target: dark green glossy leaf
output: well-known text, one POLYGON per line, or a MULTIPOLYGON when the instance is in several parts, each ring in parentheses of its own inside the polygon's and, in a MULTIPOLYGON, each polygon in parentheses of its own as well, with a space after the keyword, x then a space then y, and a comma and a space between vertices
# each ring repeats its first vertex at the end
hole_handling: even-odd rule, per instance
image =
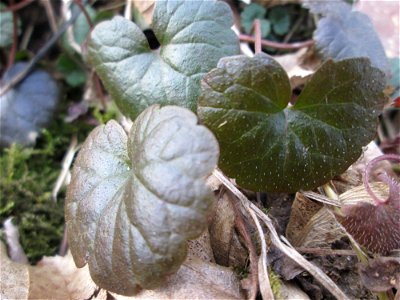
POLYGON ((290 25, 290 20, 289 15, 286 9, 282 7, 274 7, 270 12, 268 16, 269 20, 271 21, 274 32, 279 35, 283 35, 287 33, 289 29, 290 25))
POLYGON ((200 80, 207 72, 217 65, 218 61, 221 57, 237 54, 239 50, 239 44, 236 36, 230 28, 234 22, 228 5, 219 1, 157 1, 153 16, 152 29, 160 44, 160 49, 151 50, 147 40, 141 29, 133 23, 121 17, 116 17, 110 21, 100 23, 91 34, 91 40, 89 44, 89 56, 96 70, 110 93, 123 113, 134 119, 139 113, 152 104, 158 103, 163 105, 172 104, 196 110, 196 101, 200 92, 200 80))
POLYGON ((318 22, 316 31, 314 33, 314 37, 317 47, 326 59, 342 60, 347 58, 366 57, 370 59, 372 66, 376 67, 387 73, 389 69, 386 55, 382 44, 369 17, 363 13, 352 10, 352 5, 341 1, 317 1, 307 0, 304 5, 309 8, 312 12, 323 16, 318 22))
POLYGON ((211 193, 205 184, 205 177, 210 174, 215 167, 218 159, 218 144, 215 138, 207 128, 197 124, 197 116, 187 109, 171 106, 161 107, 154 105, 145 110, 136 120, 127 136, 121 126, 114 121, 98 127, 90 134, 80 151, 74 166, 71 183, 68 187, 65 212, 70 247, 77 266, 81 267, 88 263, 92 278, 101 287, 119 294, 130 295, 140 286, 144 288, 151 289, 159 285, 166 275, 176 271, 185 258, 187 240, 197 237, 206 226, 206 213, 211 202, 211 193))
POLYGON ((341 173, 360 156, 362 146, 368 144, 375 134, 377 117, 382 106, 382 90, 384 86, 384 73, 372 67, 367 59, 350 59, 338 62, 328 61, 318 70, 304 88, 295 105, 287 105, 291 97, 291 91, 288 77, 281 66, 266 54, 258 54, 253 58, 238 56, 221 59, 217 68, 208 73, 203 80, 203 90, 199 100, 198 114, 202 120, 215 134, 220 144, 221 152, 219 166, 227 175, 236 179, 239 185, 254 190, 294 192, 300 189, 311 189, 324 183, 337 174, 341 173))
POLYGON ((65 80, 69 85, 73 87, 77 87, 83 85, 86 81, 86 73, 76 61, 72 59, 67 55, 63 53, 57 59, 56 69, 64 75, 65 80))

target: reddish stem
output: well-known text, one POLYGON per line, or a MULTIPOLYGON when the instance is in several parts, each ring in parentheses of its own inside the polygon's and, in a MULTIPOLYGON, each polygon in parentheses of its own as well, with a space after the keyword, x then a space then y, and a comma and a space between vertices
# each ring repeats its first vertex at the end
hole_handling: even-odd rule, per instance
POLYGON ((382 182, 387 183, 389 186, 389 192, 390 194, 388 199, 379 199, 372 190, 369 184, 369 182, 370 176, 373 170, 373 169, 378 162, 385 160, 393 160, 399 162, 400 162, 400 156, 396 154, 384 154, 371 160, 367 165, 364 172, 363 181, 365 188, 368 193, 374 201, 375 205, 378 206, 382 204, 387 202, 393 195, 392 195, 397 189, 393 188, 396 183, 394 183, 392 178, 386 174, 382 174, 378 177, 382 182))
POLYGON ((100 101, 104 111, 105 111, 107 107, 106 104, 105 97, 102 88, 100 80, 97 74, 96 73, 92 73, 94 74, 94 78, 96 90, 100 99, 100 101))
POLYGON ((15 4, 13 4, 5 8, 0 9, 0 13, 1 12, 13 11, 13 12, 23 8, 33 2, 35 0, 25 0, 15 4))
POLYGON ((77 4, 80 9, 85 16, 85 18, 86 18, 91 29, 92 29, 94 25, 86 9, 82 3, 81 0, 74 0, 74 3, 77 4))
MULTIPOLYGON (((11 49, 9 54, 7 66, 6 70, 8 70, 14 63, 16 53, 18 46, 18 25, 17 14, 15 10, 12 11, 13 25, 13 41, 11 49)), ((14 0, 12 0, 10 2, 12 6, 14 4, 14 0)))
POLYGON ((262 41, 261 32, 261 24, 259 19, 255 19, 257 20, 254 20, 254 26, 255 44, 255 54, 260 53, 262 52, 262 48, 261 39, 262 41))
MULTIPOLYGON (((284 50, 291 50, 303 48, 308 47, 310 47, 314 45, 314 41, 312 40, 308 40, 303 42, 289 43, 283 43, 277 42, 261 39, 261 44, 264 46, 277 49, 284 50)), ((254 43, 257 42, 255 38, 251 36, 243 34, 239 34, 239 39, 242 41, 254 43)))

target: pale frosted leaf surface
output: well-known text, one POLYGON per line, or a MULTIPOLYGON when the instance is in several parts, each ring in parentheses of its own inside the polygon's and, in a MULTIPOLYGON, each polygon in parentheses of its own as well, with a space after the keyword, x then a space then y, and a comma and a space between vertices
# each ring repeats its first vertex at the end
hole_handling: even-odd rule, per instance
POLYGON ((365 57, 370 59, 372 66, 380 69, 388 73, 389 67, 386 55, 382 44, 378 36, 370 19, 366 14, 352 10, 352 6, 344 1, 322 1, 306 0, 305 5, 314 13, 320 14, 323 16, 318 22, 314 37, 317 47, 326 59, 342 60, 346 58, 365 57))
MULTIPOLYGON (((6 94, 0 96, 0 126, 1 130, 0 141, 0 147, 6 147, 15 142, 22 145, 33 145, 41 129, 49 123, 56 109, 59 98, 59 89, 56 83, 48 73, 42 70, 36 70, 31 73, 19 84, 5 93, 6 94)), ((16 75, 26 67, 26 63, 17 63, 8 70, 4 75, 0 83, 1 85, 6 84, 16 75)))
POLYGON ((350 59, 337 62, 328 61, 316 72, 306 85, 294 105, 287 105, 291 99, 291 91, 288 77, 282 67, 266 54, 258 54, 251 58, 244 56, 235 56, 221 59, 217 67, 204 76, 198 111, 199 117, 215 134, 220 144, 221 152, 219 167, 230 177, 236 179, 238 184, 247 189, 268 191, 293 192, 303 189, 311 189, 323 184, 336 175, 344 172, 361 154, 362 147, 375 137, 377 118, 383 105, 382 92, 385 85, 384 75, 379 69, 372 67, 366 58, 350 59))
POLYGON ((232 14, 227 4, 218 1, 180 1, 160 1, 156 3, 153 15, 152 29, 160 45, 159 49, 151 49, 145 36, 139 27, 133 23, 119 16, 98 25, 91 34, 91 40, 89 44, 89 55, 97 73, 103 81, 107 89, 123 113, 134 119, 139 113, 152 104, 159 104, 163 105, 172 104, 195 110, 197 100, 200 90, 200 81, 203 75, 216 66, 219 59, 225 56, 233 55, 239 52, 238 38, 230 28, 233 24, 232 14))
POLYGON ((167 274, 175 272, 186 257, 186 241, 200 235, 206 225, 206 214, 211 202, 211 193, 205 183, 206 178, 216 166, 219 151, 216 139, 208 129, 197 124, 197 117, 187 109, 171 106, 161 108, 156 105, 145 110, 135 121, 127 137, 121 126, 114 121, 98 127, 89 135, 78 156, 73 171, 72 180, 67 192, 66 219, 71 250, 78 267, 88 263, 92 277, 99 286, 108 290, 127 295, 134 293, 138 287, 153 288, 159 285, 167 274))

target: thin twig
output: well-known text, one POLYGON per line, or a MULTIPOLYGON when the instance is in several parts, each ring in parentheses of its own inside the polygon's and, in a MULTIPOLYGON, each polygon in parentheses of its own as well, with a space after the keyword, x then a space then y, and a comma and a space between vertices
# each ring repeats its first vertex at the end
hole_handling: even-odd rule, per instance
POLYGON ((274 296, 269 279, 268 273, 267 262, 267 250, 265 238, 263 230, 257 217, 253 211, 249 209, 249 213, 253 220, 255 224, 258 231, 261 242, 261 255, 259 259, 258 268, 258 275, 260 291, 263 299, 274 299, 274 296))
POLYGON ((32 3, 35 0, 24 0, 26 1, 22 1, 14 5, 14 4, 11 5, 5 8, 0 9, 0 12, 15 11, 19 10, 32 3))
MULTIPOLYGON (((262 39, 261 42, 262 45, 268 47, 283 50, 293 50, 308 47, 310 47, 314 45, 314 41, 312 40, 308 40, 303 42, 289 43, 283 43, 266 40, 262 39)), ((240 34, 239 37, 240 41, 244 41, 248 42, 255 43, 256 39, 252 36, 247 35, 243 34, 240 34)))
POLYGON ((322 271, 317 267, 308 261, 301 255, 292 247, 284 244, 280 239, 274 227, 271 219, 266 215, 256 206, 248 200, 246 196, 230 182, 222 172, 216 169, 212 174, 221 181, 228 189, 234 193, 236 197, 240 200, 241 204, 248 210, 253 210, 256 215, 262 220, 269 230, 272 243, 286 255, 310 273, 315 278, 329 291, 338 299, 349 299, 331 279, 322 271))
POLYGON ((53 35, 54 34, 57 32, 58 28, 54 12, 53 7, 51 1, 45 0, 41 0, 41 3, 44 7, 46 11, 46 12, 53 35))
POLYGON ((102 87, 101 82, 96 72, 93 72, 93 79, 95 83, 95 90, 96 90, 100 100, 103 109, 105 112, 107 108, 105 96, 102 87))
POLYGON ((357 254, 352 250, 333 249, 327 248, 315 248, 299 247, 294 248, 299 252, 302 253, 309 254, 313 254, 321 256, 357 256, 357 254))
POLYGON ((58 253, 61 256, 65 256, 67 254, 68 248, 68 241, 67 232, 67 228, 68 227, 64 226, 63 237, 61 241, 58 253))
POLYGON ((63 183, 64 183, 68 173, 74 157, 76 152, 79 150, 77 135, 75 134, 71 137, 71 141, 62 162, 62 168, 60 173, 57 179, 54 187, 52 191, 52 197, 55 202, 57 202, 57 196, 59 191, 63 185, 63 183))
POLYGON ((22 80, 32 71, 35 66, 37 62, 41 60, 47 52, 65 32, 69 26, 73 24, 76 20, 80 13, 79 9, 67 22, 65 22, 58 32, 51 37, 50 39, 39 51, 30 61, 24 69, 13 77, 8 83, 3 85, 0 89, 0 96, 1 96, 17 84, 22 80))
POLYGON ((319 202, 333 206, 337 207, 341 207, 341 203, 340 200, 336 199, 332 199, 321 194, 310 191, 301 191, 301 195, 302 194, 306 197, 319 202))
POLYGON ((132 2, 134 1, 130 0, 126 0, 126 2, 124 14, 125 19, 130 20, 131 20, 132 16, 132 2))
POLYGON ((83 5, 81 0, 74 0, 74 2, 80 9, 84 15, 88 23, 90 28, 92 29, 94 25, 89 14, 86 9, 84 5, 83 5))

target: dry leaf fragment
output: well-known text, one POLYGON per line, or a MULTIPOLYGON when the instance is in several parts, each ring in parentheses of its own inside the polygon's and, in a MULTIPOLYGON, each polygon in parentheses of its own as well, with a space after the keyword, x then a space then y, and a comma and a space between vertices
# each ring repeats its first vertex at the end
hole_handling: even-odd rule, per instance
POLYGON ((92 280, 89 273, 88 266, 79 269, 76 267, 70 252, 65 257, 59 256, 49 257, 45 257, 35 266, 29 266, 30 287, 29 292, 29 299, 89 299, 96 289, 96 285, 92 280))
POLYGON ((322 204, 311 200, 302 194, 303 193, 297 192, 293 203, 289 220, 286 230, 286 236, 291 243, 296 247, 299 246, 299 239, 301 239, 301 232, 312 217, 322 208, 322 204))
POLYGON ((28 295, 29 285, 29 281, 28 266, 11 261, 7 254, 6 248, 4 244, 0 241, 0 271, 1 275, 0 277, 1 281, 0 288, 0 299, 26 299, 28 295))
POLYGON ((176 274, 169 277, 166 284, 161 287, 154 290, 144 290, 135 296, 131 297, 127 297, 111 293, 118 300, 154 299, 156 300, 169 299, 245 299, 241 293, 239 281, 234 273, 231 269, 214 264, 202 261, 196 258, 192 258, 184 263, 176 274))
POLYGON ((373 292, 384 292, 393 288, 400 289, 400 260, 398 259, 380 257, 370 260, 369 265, 360 264, 359 268, 359 272, 361 280, 364 286, 373 292))
POLYGON ((229 257, 232 239, 233 235, 235 231, 234 227, 235 221, 235 214, 234 209, 231 202, 228 198, 229 197, 228 193, 224 193, 217 201, 215 208, 215 214, 209 226, 211 242, 211 245, 213 249, 215 258, 217 263, 224 266, 229 266, 229 257))
POLYGON ((133 0, 133 3, 135 7, 142 16, 147 24, 148 25, 150 25, 152 22, 153 13, 154 9, 155 1, 153 0, 145 0, 147 1, 139 0, 133 0))

